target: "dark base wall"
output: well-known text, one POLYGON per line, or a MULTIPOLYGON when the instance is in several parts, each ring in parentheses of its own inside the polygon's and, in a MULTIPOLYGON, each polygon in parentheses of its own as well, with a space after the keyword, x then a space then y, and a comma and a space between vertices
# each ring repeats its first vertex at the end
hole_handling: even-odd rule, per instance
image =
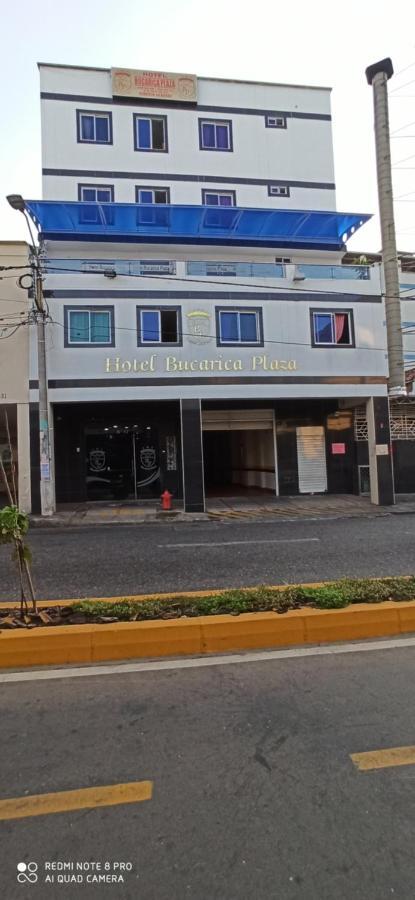
MULTIPOLYGON (((392 441, 392 452, 395 493, 415 493, 415 441, 402 440, 400 441, 392 441)), ((357 460, 358 466, 369 467, 368 443, 365 441, 360 441, 356 443, 357 460)))
POLYGON ((396 493, 415 493, 415 441, 402 440, 392 442, 392 453, 394 470, 395 488, 396 493))
POLYGON ((71 502, 83 502, 88 499, 86 478, 87 474, 88 439, 86 432, 87 428, 103 429, 111 423, 116 423, 120 429, 126 425, 130 427, 144 423, 152 428, 157 435, 158 440, 160 467, 160 480, 157 486, 157 493, 168 489, 176 500, 182 498, 181 451, 180 424, 180 408, 178 402, 142 402, 116 403, 105 403, 63 404, 54 406, 55 444, 56 498, 58 503, 71 502), (171 446, 171 440, 167 443, 166 438, 174 436, 176 443, 176 469, 172 468, 172 459, 168 451, 171 446))

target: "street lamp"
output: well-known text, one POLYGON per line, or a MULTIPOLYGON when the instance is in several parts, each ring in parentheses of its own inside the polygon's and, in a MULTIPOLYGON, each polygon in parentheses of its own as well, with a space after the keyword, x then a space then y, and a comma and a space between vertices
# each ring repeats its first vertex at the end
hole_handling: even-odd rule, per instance
POLYGON ((6 197, 12 209, 21 212, 24 216, 29 230, 31 241, 31 264, 36 311, 38 362, 39 403, 39 434, 40 456, 40 484, 41 512, 42 516, 52 516, 55 510, 54 487, 51 471, 51 455, 46 358, 46 337, 45 328, 46 310, 44 301, 42 275, 40 265, 39 250, 35 243, 24 199, 21 195, 13 194, 6 197))

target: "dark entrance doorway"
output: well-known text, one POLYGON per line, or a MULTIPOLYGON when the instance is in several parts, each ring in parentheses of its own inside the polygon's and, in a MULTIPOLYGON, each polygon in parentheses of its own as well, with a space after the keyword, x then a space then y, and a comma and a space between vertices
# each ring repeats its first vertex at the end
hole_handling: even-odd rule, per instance
POLYGON ((205 476, 205 492, 211 496, 227 496, 260 494, 264 492, 275 494, 275 471, 273 431, 269 429, 237 429, 224 431, 207 429, 203 431, 204 470, 205 476))
POLYGON ((156 429, 150 426, 127 425, 120 427, 113 425, 100 429, 86 427, 86 487, 87 499, 149 499, 160 495, 159 441, 156 429))
POLYGON ((182 497, 180 429, 180 408, 177 402, 145 402, 111 402, 72 404, 61 404, 54 407, 55 442, 55 465, 58 503, 93 501, 141 501, 157 499, 166 488, 172 493, 175 500, 182 497))

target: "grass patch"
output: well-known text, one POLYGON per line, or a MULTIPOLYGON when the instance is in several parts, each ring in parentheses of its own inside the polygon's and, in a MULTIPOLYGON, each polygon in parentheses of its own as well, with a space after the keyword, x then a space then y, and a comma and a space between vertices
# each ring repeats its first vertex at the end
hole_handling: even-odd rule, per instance
POLYGON ((224 592, 216 592, 204 597, 174 597, 161 600, 156 598, 143 601, 124 600, 113 603, 83 600, 72 604, 71 612, 83 615, 87 621, 108 621, 109 619, 121 621, 135 621, 228 614, 236 615, 249 612, 269 612, 284 613, 290 610, 308 606, 321 609, 339 609, 354 603, 379 603, 387 600, 398 601, 415 599, 415 575, 408 578, 401 577, 374 579, 344 579, 318 587, 289 587, 278 590, 265 586, 247 590, 232 590, 224 592))

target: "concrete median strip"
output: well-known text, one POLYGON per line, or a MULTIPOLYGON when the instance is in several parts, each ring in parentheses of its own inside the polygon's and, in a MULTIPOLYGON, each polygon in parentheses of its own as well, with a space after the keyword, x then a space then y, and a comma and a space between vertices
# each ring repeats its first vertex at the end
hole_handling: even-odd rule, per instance
POLYGON ((124 804, 136 803, 151 799, 153 784, 150 780, 89 788, 26 796, 0 800, 0 821, 4 821, 65 812, 124 804))
POLYGON ((393 636, 415 632, 415 602, 387 602, 370 604, 354 604, 340 610, 323 610, 305 607, 284 613, 266 612, 202 616, 185 618, 61 626, 0 631, 0 668, 7 669, 40 666, 191 655, 196 656, 230 651, 264 649, 393 636))

